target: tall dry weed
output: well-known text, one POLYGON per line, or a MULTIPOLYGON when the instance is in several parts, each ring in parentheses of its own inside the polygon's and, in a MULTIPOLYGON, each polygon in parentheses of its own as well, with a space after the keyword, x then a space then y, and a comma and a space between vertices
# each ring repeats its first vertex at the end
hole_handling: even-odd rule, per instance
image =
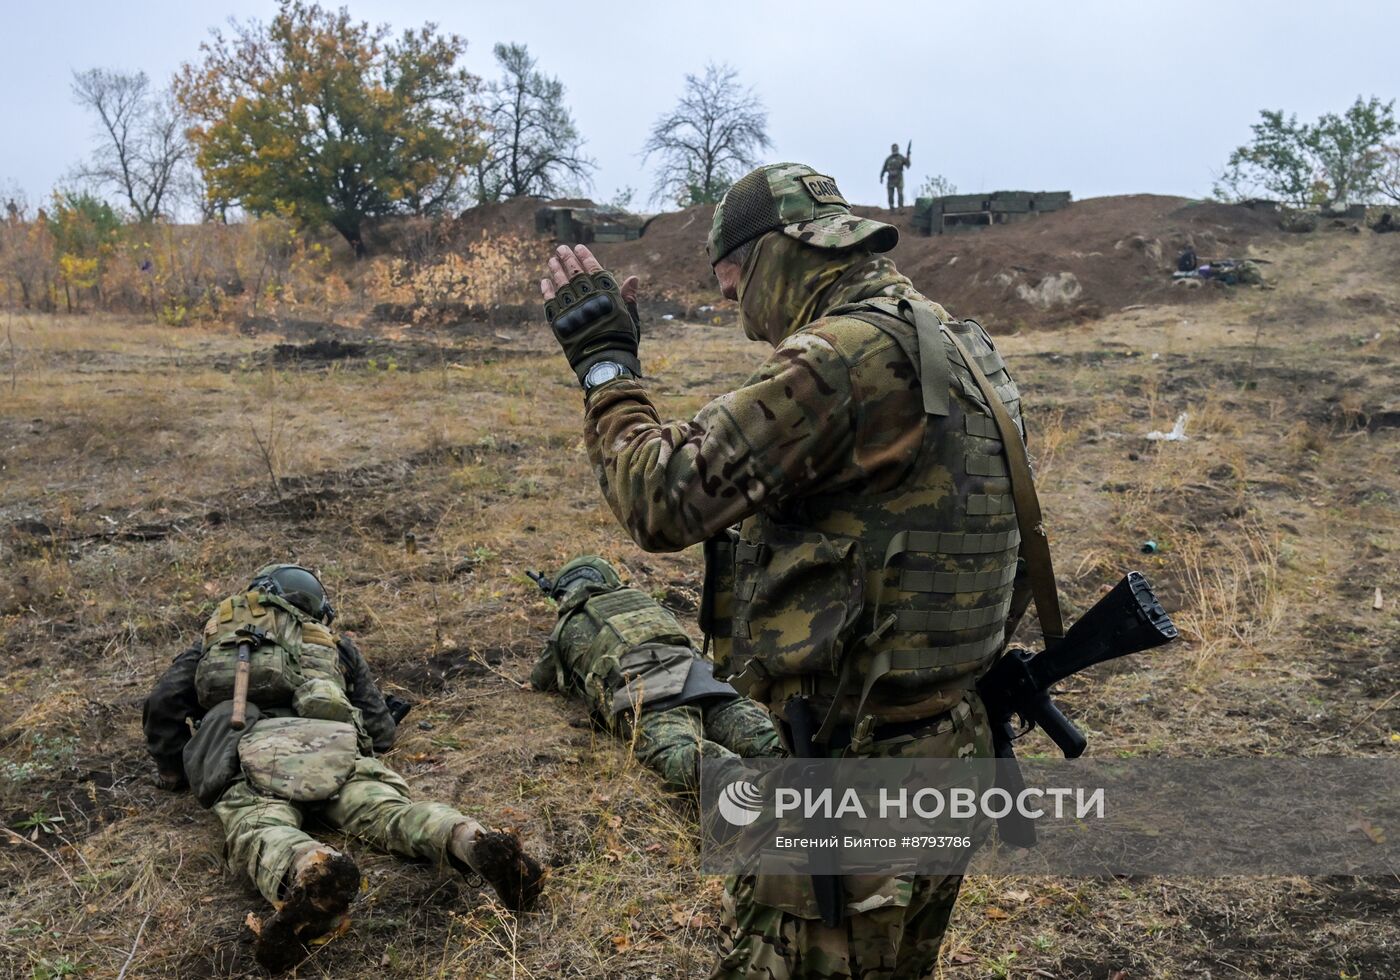
POLYGON ((1199 536, 1187 536, 1178 543, 1175 553, 1185 602, 1174 618, 1186 637, 1196 645, 1195 658, 1198 669, 1211 665, 1225 649, 1258 655, 1266 653, 1284 619, 1285 605, 1279 583, 1280 536, 1257 523, 1245 523, 1233 534, 1207 540, 1199 536))

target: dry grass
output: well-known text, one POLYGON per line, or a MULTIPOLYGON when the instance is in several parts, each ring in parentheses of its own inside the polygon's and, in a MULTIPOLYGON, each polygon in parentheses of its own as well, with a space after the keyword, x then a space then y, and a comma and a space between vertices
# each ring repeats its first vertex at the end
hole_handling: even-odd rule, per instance
MULTIPOLYGON (((719 882, 696 875, 692 812, 631 761, 627 746, 590 730, 579 708, 520 688, 554 615, 524 574, 589 549, 615 560, 644 588, 683 604, 699 577, 699 555, 642 555, 625 540, 598 494, 580 442, 578 389, 546 337, 530 329, 487 340, 398 331, 370 356, 299 364, 274 358, 270 339, 105 318, 15 318, 13 362, 0 341, 4 499, 0 499, 0 814, 10 832, 0 844, 0 974, 19 977, 116 976, 130 958, 129 976, 232 976, 252 968, 243 918, 261 900, 221 864, 216 821, 189 798, 152 789, 139 731, 139 699, 218 599, 265 559, 286 556, 319 566, 385 686, 417 702, 390 760, 422 797, 446 800, 492 824, 519 826, 530 849, 553 865, 545 909, 516 919, 459 879, 350 845, 367 874, 353 929, 316 954, 301 975, 508 978, 705 976, 714 955, 719 882)), ((1305 299, 1285 279, 1278 289, 1198 312, 1144 310, 1052 334, 1023 333, 1000 344, 1025 391, 1066 603, 1080 610, 1131 566, 1147 572, 1186 634, 1186 641, 1077 680, 1064 699, 1099 755, 1378 754, 1396 751, 1395 650, 1400 453, 1394 429, 1365 433, 1363 418, 1391 397, 1383 383, 1400 365, 1400 334, 1382 313, 1305 322, 1293 315, 1305 299), (1187 410, 1189 442, 1146 442, 1187 410), (1383 613, 1369 608, 1377 584, 1388 598, 1383 613)), ((1393 883, 1296 879, 1182 881, 971 878, 946 942, 940 977, 1274 976, 1383 978, 1399 954, 1393 883)), ((740 378, 760 353, 730 327, 663 325, 643 343, 665 411, 686 414, 740 378)), ((1332 274, 1365 258, 1347 244, 1331 257, 1301 250, 1276 264, 1332 274)))

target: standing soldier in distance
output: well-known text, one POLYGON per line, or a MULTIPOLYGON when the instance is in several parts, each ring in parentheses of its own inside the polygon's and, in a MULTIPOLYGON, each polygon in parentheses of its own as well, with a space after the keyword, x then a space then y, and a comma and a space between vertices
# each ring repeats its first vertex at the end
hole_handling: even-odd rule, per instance
POLYGON ((899 208, 904 207, 903 189, 904 177, 904 170, 910 166, 911 160, 911 152, 901 155, 897 143, 891 145, 891 151, 883 163, 880 178, 886 182, 889 209, 895 209, 897 196, 899 208))
MULTIPOLYGON (((715 211, 707 250, 724 296, 737 300, 743 332, 775 349, 745 384, 705 405, 692 419, 663 422, 641 378, 637 329, 623 310, 615 279, 582 247, 560 247, 541 283, 548 318, 586 392, 585 440, 604 495, 635 541, 649 551, 673 551, 706 541, 706 629, 715 643, 717 671, 742 692, 768 705, 790 742, 796 712, 818 719, 817 752, 838 757, 987 757, 993 753, 989 723, 973 683, 1000 652, 1012 598, 1019 538, 999 429, 963 355, 977 362, 1019 426, 1019 394, 986 332, 923 297, 883 254, 898 241, 895 227, 852 215, 834 182, 803 165, 774 163, 739 179, 715 211)), ((724 898, 727 947, 714 978, 910 978, 931 976, 961 877, 902 875, 846 877, 834 908, 823 908, 809 878, 750 875, 729 880, 724 898)))

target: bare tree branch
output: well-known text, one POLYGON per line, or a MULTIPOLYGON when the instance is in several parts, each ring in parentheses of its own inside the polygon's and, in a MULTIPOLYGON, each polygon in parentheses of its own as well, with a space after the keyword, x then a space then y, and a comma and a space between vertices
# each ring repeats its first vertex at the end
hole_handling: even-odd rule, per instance
POLYGON ((717 202, 741 173, 758 165, 758 152, 773 146, 766 132, 767 114, 762 102, 753 92, 740 86, 737 71, 728 65, 707 64, 703 77, 687 74, 683 93, 674 110, 656 120, 643 150, 643 158, 660 157, 653 201, 673 200, 682 205, 717 202))
POLYGON ((484 86, 483 115, 490 129, 487 139, 487 151, 474 173, 478 200, 491 201, 534 194, 559 195, 569 177, 586 185, 596 163, 581 152, 583 141, 564 102, 565 88, 559 80, 539 72, 525 45, 497 44, 493 51, 503 71, 502 78, 484 86))
POLYGON ((190 157, 181 114, 169 93, 153 93, 144 71, 131 74, 96 68, 74 74, 73 91, 76 101, 97 116, 100 143, 87 165, 80 169, 80 175, 100 186, 114 187, 123 196, 135 217, 145 223, 167 214, 179 170, 190 157))

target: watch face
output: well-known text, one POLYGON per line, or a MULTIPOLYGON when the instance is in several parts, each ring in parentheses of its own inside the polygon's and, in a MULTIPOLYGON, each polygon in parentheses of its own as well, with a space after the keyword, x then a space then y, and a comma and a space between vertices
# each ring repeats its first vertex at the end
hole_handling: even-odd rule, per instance
POLYGON ((622 366, 614 362, 602 361, 590 368, 585 377, 585 385, 590 388, 612 380, 620 376, 624 370, 622 366))

